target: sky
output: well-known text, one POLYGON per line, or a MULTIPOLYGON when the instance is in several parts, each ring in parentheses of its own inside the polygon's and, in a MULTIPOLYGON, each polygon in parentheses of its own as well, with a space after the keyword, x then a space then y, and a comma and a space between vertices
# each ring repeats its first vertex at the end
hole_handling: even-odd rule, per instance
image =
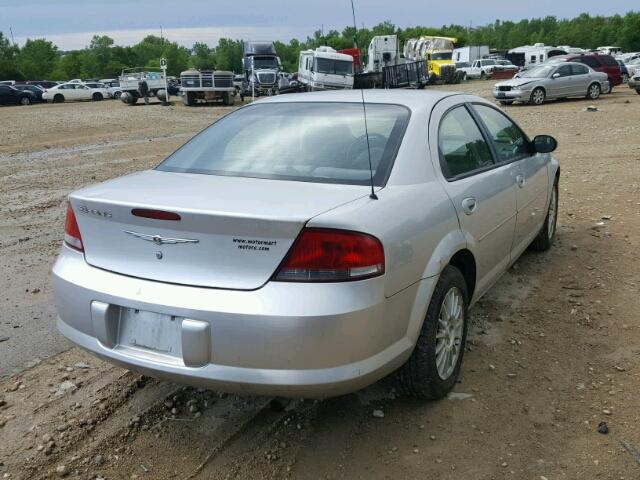
MULTIPOLYGON (((84 48, 94 34, 109 35, 120 45, 132 45, 151 33, 159 36, 161 26, 166 37, 190 48, 197 40, 214 46, 221 37, 241 39, 288 41, 292 38, 304 39, 320 28, 341 30, 352 22, 350 0, 325 0, 321 1, 297 0, 239 0, 233 1, 171 0, 0 0, 0 30, 9 36, 12 29, 15 41, 22 45, 27 38, 47 38, 64 50, 84 48)), ((564 0, 503 1, 493 0, 465 0, 428 2, 423 0, 355 0, 357 22, 359 26, 372 26, 387 19, 402 28, 416 25, 437 27, 452 23, 479 26, 499 20, 514 20, 552 15, 561 18, 570 18, 584 12, 603 15, 622 14, 640 7, 638 0, 564 0)))

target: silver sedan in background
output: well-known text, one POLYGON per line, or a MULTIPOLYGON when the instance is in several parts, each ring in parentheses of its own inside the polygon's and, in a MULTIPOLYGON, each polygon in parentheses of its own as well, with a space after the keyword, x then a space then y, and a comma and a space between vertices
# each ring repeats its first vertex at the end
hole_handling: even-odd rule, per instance
POLYGON ((239 109, 202 131, 154 169, 121 177, 70 194, 63 245, 52 271, 59 330, 72 341, 106 359, 146 374, 196 386, 234 392, 309 397, 326 397, 356 391, 397 370, 400 390, 422 398, 442 398, 454 386, 461 367, 468 325, 468 310, 530 245, 539 250, 550 249, 556 230, 559 166, 551 154, 557 144, 551 136, 528 137, 505 113, 479 97, 443 92, 366 90, 366 123, 360 90, 275 96, 239 109))
POLYGON ((493 96, 505 106, 516 101, 536 105, 540 105, 549 99, 558 99, 572 97, 585 97, 591 100, 597 100, 603 92, 609 91, 609 81, 606 73, 597 72, 584 64, 572 62, 558 64, 543 64, 524 71, 507 81, 498 82, 494 87, 493 96))

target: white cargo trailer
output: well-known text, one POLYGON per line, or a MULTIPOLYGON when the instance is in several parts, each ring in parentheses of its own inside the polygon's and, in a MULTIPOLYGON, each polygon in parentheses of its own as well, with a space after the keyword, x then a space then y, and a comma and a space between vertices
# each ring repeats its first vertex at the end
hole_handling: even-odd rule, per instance
POLYGON ((487 57, 490 53, 489 46, 468 46, 466 47, 458 48, 453 50, 453 61, 456 63, 460 63, 465 62, 472 63, 476 60, 481 59, 487 57))

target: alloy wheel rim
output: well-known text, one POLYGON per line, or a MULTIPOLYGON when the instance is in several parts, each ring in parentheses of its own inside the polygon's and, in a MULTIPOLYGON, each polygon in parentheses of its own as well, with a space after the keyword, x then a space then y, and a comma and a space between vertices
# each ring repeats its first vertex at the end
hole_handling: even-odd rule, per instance
POLYGON ((451 377, 456 367, 461 352, 464 323, 464 300, 460 291, 457 287, 453 287, 446 294, 439 313, 436 337, 435 357, 438 374, 442 380, 446 380, 451 377))
POLYGON ((597 86, 595 85, 591 87, 591 98, 593 99, 597 98, 599 94, 599 90, 597 86))
POLYGON ((554 236, 556 222, 557 202, 557 193, 555 188, 553 188, 548 215, 548 238, 550 239, 554 236))
POLYGON ((534 103, 539 104, 541 104, 544 100, 544 93, 540 90, 536 90, 538 91, 534 92, 534 103))

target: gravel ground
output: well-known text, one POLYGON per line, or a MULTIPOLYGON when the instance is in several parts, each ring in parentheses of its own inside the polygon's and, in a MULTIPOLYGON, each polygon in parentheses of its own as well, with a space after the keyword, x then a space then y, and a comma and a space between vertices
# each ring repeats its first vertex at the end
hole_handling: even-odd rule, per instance
MULTIPOLYGON (((115 102, 0 108, 3 130, 0 146, 0 288, 2 301, 0 362, 0 475, 16 480, 56 477, 122 479, 147 478, 305 478, 572 479, 640 479, 640 430, 640 385, 639 266, 637 256, 640 226, 640 97, 622 86, 595 104, 600 111, 586 113, 587 101, 577 100, 550 103, 542 107, 512 106, 507 110, 530 135, 545 133, 557 136, 562 173, 558 238, 553 249, 544 255, 527 252, 472 311, 473 324, 461 380, 450 399, 428 404, 397 396, 385 381, 357 394, 319 402, 281 402, 276 406, 269 399, 236 397, 159 382, 99 361, 65 342, 55 331, 49 270, 61 242, 66 194, 82 186, 152 166, 196 132, 229 110, 221 107, 127 107, 115 102), (607 422, 609 434, 597 433, 600 422, 607 422)), ((491 82, 471 82, 458 89, 486 96, 491 82)))

